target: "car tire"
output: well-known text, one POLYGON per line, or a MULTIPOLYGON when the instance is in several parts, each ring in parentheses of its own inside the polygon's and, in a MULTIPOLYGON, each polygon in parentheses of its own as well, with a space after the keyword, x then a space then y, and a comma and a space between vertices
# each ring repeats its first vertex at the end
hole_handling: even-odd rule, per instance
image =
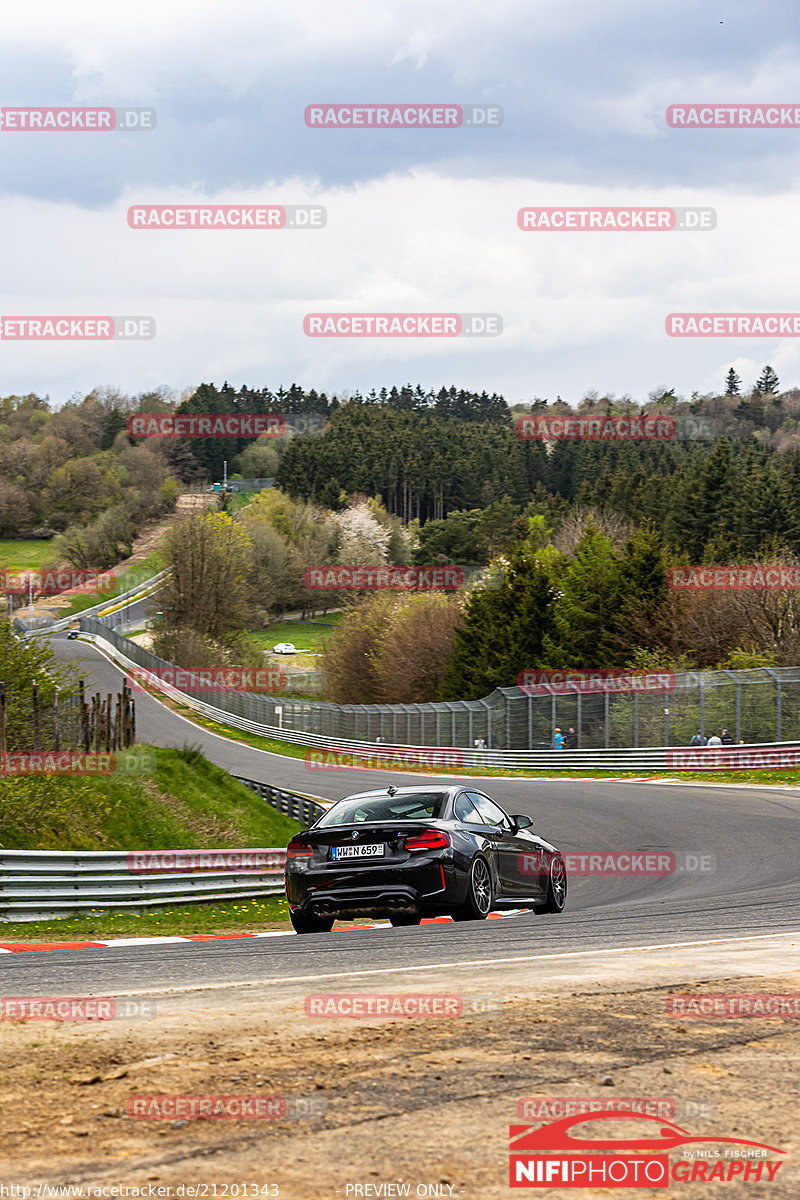
POLYGON ((334 923, 333 919, 324 919, 296 912, 290 911, 290 919, 295 932, 299 934, 316 933, 330 933, 334 923))
POLYGON ((416 926, 420 924, 421 920, 421 914, 415 914, 399 913, 388 916, 390 923, 393 927, 416 926))
POLYGON ((455 921, 470 920, 485 920, 491 910, 493 901, 493 888, 490 870, 486 859, 478 855, 473 859, 470 869, 467 896, 463 904, 453 911, 452 916, 455 921))
POLYGON ((534 906, 533 911, 537 913, 548 913, 557 914, 563 912, 566 903, 567 887, 567 875, 564 860, 560 855, 554 855, 550 863, 547 894, 544 904, 534 906))

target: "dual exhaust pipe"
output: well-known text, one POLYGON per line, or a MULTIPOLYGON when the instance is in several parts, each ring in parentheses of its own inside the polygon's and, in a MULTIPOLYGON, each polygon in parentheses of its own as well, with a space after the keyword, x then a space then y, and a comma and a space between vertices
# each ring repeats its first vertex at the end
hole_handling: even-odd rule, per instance
MULTIPOLYGON (((417 906, 411 899, 396 895, 381 898, 378 902, 364 904, 365 912, 385 910, 392 913, 405 912, 418 912, 417 906)), ((311 913, 316 917, 324 919, 334 917, 340 912, 348 911, 347 907, 342 908, 331 901, 321 900, 313 902, 310 908, 311 913)))

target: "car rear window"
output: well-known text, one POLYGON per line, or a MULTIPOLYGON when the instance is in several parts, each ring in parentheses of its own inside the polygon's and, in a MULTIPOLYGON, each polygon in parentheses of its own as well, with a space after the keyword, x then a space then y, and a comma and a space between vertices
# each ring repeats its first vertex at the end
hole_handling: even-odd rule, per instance
POLYGON ((316 827, 365 822, 370 822, 436 819, 442 814, 445 795, 440 792, 421 792, 412 794, 363 797, 343 800, 327 811, 316 827))

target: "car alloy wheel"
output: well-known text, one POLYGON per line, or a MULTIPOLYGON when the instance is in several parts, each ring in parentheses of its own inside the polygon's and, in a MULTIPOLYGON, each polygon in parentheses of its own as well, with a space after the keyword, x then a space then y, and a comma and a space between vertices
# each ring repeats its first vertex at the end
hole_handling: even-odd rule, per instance
POLYGON ((564 909, 566 903, 567 887, 567 878, 564 860, 560 855, 556 854, 551 858, 549 873, 547 895, 544 903, 534 907, 534 913, 561 913, 564 909))
POLYGON ((493 889, 488 864, 483 857, 478 856, 473 860, 470 873, 467 896, 464 904, 452 914, 454 920, 485 920, 491 909, 493 897, 493 889))

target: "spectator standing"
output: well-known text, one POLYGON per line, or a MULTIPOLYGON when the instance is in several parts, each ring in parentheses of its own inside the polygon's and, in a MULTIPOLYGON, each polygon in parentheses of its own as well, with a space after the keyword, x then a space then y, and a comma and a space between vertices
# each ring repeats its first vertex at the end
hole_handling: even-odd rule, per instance
POLYGON ((559 727, 556 727, 554 734, 554 747, 556 750, 560 750, 564 749, 565 743, 565 739, 559 727))
POLYGON ((721 744, 726 745, 730 745, 735 744, 734 738, 730 735, 728 729, 723 729, 721 737, 721 744))
POLYGON ((564 748, 570 750, 578 748, 578 738, 574 727, 569 727, 568 733, 565 737, 565 743, 564 748))
POLYGON ((707 745, 716 747, 722 745, 721 739, 718 735, 714 734, 708 739, 707 745))
POLYGON ((707 738, 699 731, 691 738, 690 744, 693 748, 707 745, 707 738))

